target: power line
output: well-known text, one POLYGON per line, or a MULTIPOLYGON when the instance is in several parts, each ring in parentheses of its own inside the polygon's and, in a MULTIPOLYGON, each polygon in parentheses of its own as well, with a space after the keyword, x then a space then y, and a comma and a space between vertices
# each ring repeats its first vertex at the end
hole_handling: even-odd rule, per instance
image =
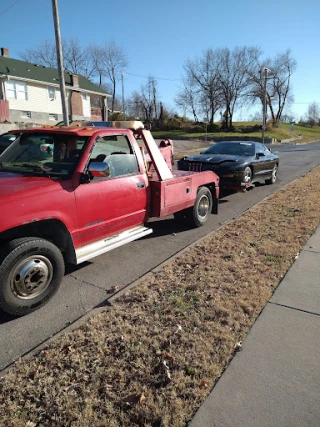
MULTIPOLYGON (((179 81, 183 79, 173 78, 168 78, 152 77, 156 80, 160 80, 173 81, 179 81)), ((150 77, 148 76, 137 75, 135 74, 126 72, 126 74, 137 77, 144 78, 148 79, 150 77)))
POLYGON ((0 16, 1 16, 14 6, 16 4, 21 0, 16 0, 16 1, 4 10, 1 12, 0 11, 0 16))

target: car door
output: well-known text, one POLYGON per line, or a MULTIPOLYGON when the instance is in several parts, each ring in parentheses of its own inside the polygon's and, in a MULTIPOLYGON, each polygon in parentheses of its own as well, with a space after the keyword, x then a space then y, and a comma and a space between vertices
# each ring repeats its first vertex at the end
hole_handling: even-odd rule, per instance
POLYGON ((268 149, 262 144, 258 143, 255 144, 256 148, 256 172, 255 174, 257 178, 264 178, 270 175, 270 153, 268 149))
POLYGON ((274 154, 265 146, 262 144, 261 144, 265 151, 264 150, 265 156, 265 163, 264 161, 265 172, 268 177, 271 177, 274 166, 276 163, 274 154))
POLYGON ((140 170, 138 161, 127 135, 112 135, 108 134, 97 137, 91 153, 88 165, 93 162, 108 163, 111 172, 109 176, 91 177, 89 181, 78 186, 75 191, 75 197, 77 206, 79 227, 77 237, 81 242, 81 246, 97 241, 120 232, 126 229, 143 224, 146 220, 147 200, 147 189, 146 175, 140 170))

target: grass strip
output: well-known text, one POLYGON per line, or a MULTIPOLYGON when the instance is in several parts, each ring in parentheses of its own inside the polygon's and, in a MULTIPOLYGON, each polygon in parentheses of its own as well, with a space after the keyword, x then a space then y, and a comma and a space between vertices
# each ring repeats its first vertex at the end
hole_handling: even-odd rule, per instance
POLYGON ((0 424, 11 427, 62 426, 184 426, 204 400, 232 358, 241 342, 302 248, 317 227, 320 217, 320 169, 319 167, 252 208, 239 218, 227 224, 186 251, 116 301, 111 308, 92 316, 77 329, 61 337, 30 360, 19 360, 0 382, 0 424))
MULTIPOLYGON (((205 140, 206 138, 211 142, 215 140, 215 138, 234 137, 235 141, 239 137, 258 138, 262 137, 261 129, 252 133, 252 127, 255 125, 261 126, 261 123, 255 122, 236 122, 234 125, 234 130, 225 132, 225 131, 206 132, 203 124, 203 128, 196 132, 185 129, 166 131, 153 131, 152 133, 154 138, 190 139, 188 138, 205 140)), ((279 141, 283 141, 292 139, 299 143, 306 143, 319 140, 320 138, 320 126, 315 126, 311 127, 307 125, 295 124, 294 127, 294 131, 291 131, 292 128, 290 123, 282 123, 277 127, 268 126, 268 127, 265 133, 265 138, 273 138, 279 141)))

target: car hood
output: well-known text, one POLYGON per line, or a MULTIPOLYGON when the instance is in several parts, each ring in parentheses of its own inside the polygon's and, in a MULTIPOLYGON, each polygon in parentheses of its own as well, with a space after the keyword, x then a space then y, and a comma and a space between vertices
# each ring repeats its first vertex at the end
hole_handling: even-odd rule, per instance
POLYGON ((27 176, 15 173, 4 172, 0 172, 0 203, 6 203, 21 197, 28 197, 61 189, 61 184, 58 180, 57 182, 49 178, 45 177, 27 176))
POLYGON ((190 155, 184 158, 186 160, 192 162, 199 162, 213 164, 220 165, 224 163, 235 163, 240 161, 241 160, 238 156, 234 155, 222 154, 200 154, 198 155, 190 155))

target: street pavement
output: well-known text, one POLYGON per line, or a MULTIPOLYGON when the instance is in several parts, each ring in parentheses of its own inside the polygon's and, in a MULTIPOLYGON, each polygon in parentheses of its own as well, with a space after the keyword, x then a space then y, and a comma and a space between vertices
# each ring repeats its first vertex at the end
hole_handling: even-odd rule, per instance
POLYGON ((253 326, 243 344, 242 351, 238 352, 188 426, 191 427, 320 427, 320 248, 320 226, 317 231, 310 239, 285 277, 253 326))

